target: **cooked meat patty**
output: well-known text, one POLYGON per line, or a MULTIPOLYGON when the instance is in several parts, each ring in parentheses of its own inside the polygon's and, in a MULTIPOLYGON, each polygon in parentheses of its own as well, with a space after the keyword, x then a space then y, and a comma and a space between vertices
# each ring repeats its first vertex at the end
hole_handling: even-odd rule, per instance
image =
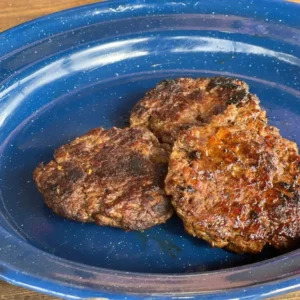
POLYGON ((233 251, 241 253, 259 253, 266 244, 279 248, 290 248, 300 236, 300 159, 296 144, 280 136, 278 129, 268 126, 265 112, 260 109, 258 99, 249 94, 247 103, 241 108, 231 104, 223 114, 213 117, 210 124, 202 127, 194 127, 181 132, 175 144, 170 158, 169 171, 166 180, 166 192, 173 197, 172 203, 178 214, 182 218, 186 231, 192 235, 208 241, 212 246, 225 247, 233 251))
POLYGON ((216 77, 214 78, 200 78, 196 79, 190 78, 181 78, 173 80, 164 80, 148 92, 143 99, 138 102, 132 111, 130 120, 131 126, 142 126, 147 128, 152 131, 161 142, 172 145, 181 129, 186 129, 192 125, 202 125, 210 122, 212 116, 223 112, 229 104, 237 104, 242 103, 248 93, 248 86, 245 82, 235 79, 224 77, 216 77))
POLYGON ((132 128, 122 129, 114 128, 107 130, 97 128, 78 138, 69 144, 63 146, 56 150, 54 157, 55 159, 46 165, 41 164, 34 172, 34 178, 39 190, 43 194, 46 204, 57 214, 70 219, 83 222, 95 222, 99 225, 108 225, 122 228, 126 230, 142 230, 164 222, 172 215, 173 209, 169 199, 164 190, 164 181, 167 171, 167 161, 168 157, 153 134, 145 128, 132 128))

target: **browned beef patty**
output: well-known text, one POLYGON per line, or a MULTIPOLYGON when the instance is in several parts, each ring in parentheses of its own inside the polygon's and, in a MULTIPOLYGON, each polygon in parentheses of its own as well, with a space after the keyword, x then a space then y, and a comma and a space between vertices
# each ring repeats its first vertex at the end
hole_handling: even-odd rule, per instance
POLYGON ((213 246, 224 247, 237 252, 259 253, 266 244, 279 248, 289 248, 300 238, 300 159, 296 145, 280 136, 278 129, 268 126, 265 112, 260 109, 258 99, 249 94, 248 101, 243 107, 229 106, 223 114, 213 117, 210 124, 200 127, 193 127, 185 131, 181 132, 175 144, 170 158, 169 171, 166 180, 166 192, 173 197, 172 203, 181 218, 188 233, 207 241, 213 246))
POLYGON ((34 172, 34 179, 47 204, 55 213, 70 219, 83 222, 95 222, 99 225, 106 225, 120 227, 126 230, 142 230, 164 222, 172 216, 173 210, 169 199, 164 190, 164 181, 167 171, 167 161, 168 157, 153 134, 145 128, 132 128, 122 129, 114 128, 107 130, 97 128, 56 150, 53 161, 45 165, 40 164, 34 172))
POLYGON ((180 78, 173 80, 165 80, 161 82, 147 93, 144 98, 140 100, 132 110, 130 121, 131 126, 142 126, 148 128, 162 142, 172 145, 180 131, 194 125, 201 125, 209 123, 212 117, 217 114, 221 113, 231 104, 242 104, 248 93, 248 86, 245 82, 235 79, 224 77, 216 77, 214 78, 180 78))

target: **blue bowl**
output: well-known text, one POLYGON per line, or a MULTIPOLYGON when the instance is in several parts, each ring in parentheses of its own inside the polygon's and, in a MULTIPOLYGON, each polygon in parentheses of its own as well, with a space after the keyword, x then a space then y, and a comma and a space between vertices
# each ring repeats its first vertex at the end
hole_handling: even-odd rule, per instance
POLYGON ((149 297, 172 298, 200 298, 211 299, 268 297, 300 288, 300 250, 281 255, 273 249, 266 249, 258 256, 234 254, 221 249, 211 248, 208 244, 185 233, 181 221, 175 217, 165 224, 142 232, 125 232, 119 229, 73 222, 54 215, 45 205, 32 180, 32 172, 40 161, 49 162, 56 148, 95 127, 127 126, 130 110, 146 91, 162 79, 189 76, 193 77, 223 75, 236 77, 248 81, 252 92, 257 94, 267 112, 271 124, 280 128, 283 136, 300 143, 300 22, 300 5, 283 1, 252 0, 168 1, 112 1, 81 7, 44 17, 5 32, 0 35, 0 207, 0 277, 12 283, 65 298, 100 297, 116 299, 149 297))

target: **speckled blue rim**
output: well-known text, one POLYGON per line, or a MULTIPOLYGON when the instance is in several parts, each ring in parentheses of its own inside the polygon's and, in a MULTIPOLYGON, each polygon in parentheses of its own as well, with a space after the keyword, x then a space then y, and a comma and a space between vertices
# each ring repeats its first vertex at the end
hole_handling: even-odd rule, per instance
MULTIPOLYGON (((247 266, 198 274, 178 275, 148 274, 121 272, 92 267, 61 259, 35 248, 27 243, 24 239, 10 234, 5 229, 0 227, 0 277, 8 282, 38 291, 61 297, 72 299, 100 297, 118 299, 128 298, 133 299, 144 297, 177 298, 198 298, 213 299, 269 297, 295 290, 300 288, 300 250, 294 251, 276 258, 247 266)), ((37 19, 14 28, 0 34, 0 64, 6 57, 48 37, 91 24, 135 16, 144 16, 148 14, 175 13, 174 7, 180 5, 182 13, 191 12, 196 1, 187 1, 183 2, 175 1, 113 1, 89 5, 68 10, 37 19), (60 22, 67 19, 69 22, 60 22)), ((234 0, 224 0, 221 7, 219 0, 203 1, 203 13, 209 12, 212 7, 216 14, 222 14, 222 7, 227 6, 226 14, 234 14, 238 8, 241 16, 248 17, 256 11, 256 19, 264 19, 264 10, 260 9, 263 5, 272 9, 276 5, 289 9, 297 9, 300 16, 300 10, 298 5, 279 0, 242 0, 238 2, 234 0), (249 9, 244 12, 242 8, 246 5, 249 9)), ((286 25, 300 30, 300 20, 296 13, 285 20, 286 25)), ((276 21, 278 17, 275 12, 269 16, 269 22, 276 21)))

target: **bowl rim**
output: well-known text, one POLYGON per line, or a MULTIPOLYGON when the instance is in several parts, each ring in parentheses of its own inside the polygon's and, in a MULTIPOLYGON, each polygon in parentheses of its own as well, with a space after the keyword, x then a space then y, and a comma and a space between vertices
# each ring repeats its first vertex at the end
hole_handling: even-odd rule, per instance
MULTIPOLYGON (((152 274, 117 271, 88 266, 60 258, 31 246, 22 238, 13 235, 0 226, 0 277, 8 282, 38 291, 61 297, 67 297, 71 299, 79 299, 83 297, 98 297, 119 299, 123 298, 125 293, 133 299, 146 296, 171 298, 176 297, 187 297, 201 296, 207 299, 216 297, 220 298, 235 297, 275 296, 283 292, 292 291, 300 288, 300 279, 298 275, 300 271, 300 250, 296 250, 281 256, 253 264, 216 271, 188 274, 152 274), (293 270, 288 269, 284 274, 281 270, 284 265, 295 265, 293 270), (40 265, 44 266, 44 273, 40 273, 40 265), (213 286, 215 282, 220 285, 218 289, 213 286), (29 258, 33 258, 34 264, 29 258)), ((95 3, 72 8, 41 17, 9 29, 0 33, 0 63, 10 55, 51 36, 75 29, 93 24, 92 22, 105 22, 105 17, 94 14, 89 25, 86 25, 86 18, 89 12, 94 10, 98 11, 110 10, 110 17, 122 18, 122 7, 138 4, 141 11, 145 11, 149 5, 157 5, 158 1, 152 0, 148 1, 128 0, 112 0, 99 3, 95 3), (69 26, 56 23, 59 18, 71 18, 77 15, 76 21, 69 26), (43 37, 37 34, 43 28, 43 37)), ((263 0, 270 3, 287 3, 283 0, 263 0)), ((175 4, 168 0, 162 6, 175 4)), ((194 4, 194 1, 185 1, 185 5, 194 4)), ((225 2, 235 2, 232 0, 226 0, 225 2)))

